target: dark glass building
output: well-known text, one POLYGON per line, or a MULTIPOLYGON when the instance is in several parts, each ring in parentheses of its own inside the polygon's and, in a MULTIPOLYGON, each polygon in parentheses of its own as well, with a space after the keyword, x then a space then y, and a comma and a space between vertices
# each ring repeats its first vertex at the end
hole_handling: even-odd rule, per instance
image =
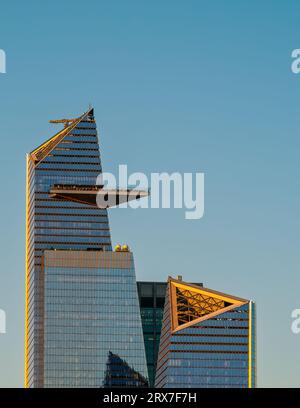
POLYGON ((251 388, 256 386, 256 340, 255 304, 251 301, 239 298, 195 285, 185 283, 180 280, 169 278, 161 334, 155 384, 156 388, 251 388))
POLYGON ((161 328, 165 299, 167 284, 166 282, 137 282, 138 293, 139 297, 143 331, 149 378, 150 387, 154 387, 156 367, 157 358, 158 354, 161 328))
POLYGON ((111 352, 117 354, 136 370, 142 369, 142 375, 147 379, 146 364, 143 349, 140 318, 137 320, 133 338, 129 342, 128 353, 109 341, 121 342, 129 328, 125 324, 128 320, 124 320, 125 326, 115 327, 118 333, 113 333, 106 325, 116 317, 120 318, 119 312, 139 314, 137 292, 135 283, 133 260, 125 267, 111 268, 117 258, 125 255, 112 252, 111 241, 107 210, 110 201, 122 202, 148 194, 143 191, 129 197, 129 191, 119 190, 104 190, 102 185, 97 185, 97 178, 102 172, 97 130, 92 108, 78 118, 53 121, 66 124, 63 129, 33 151, 27 155, 26 206, 26 258, 25 351, 25 387, 70 386, 102 386, 108 353, 111 352), (105 342, 105 351, 99 341, 92 345, 97 335, 112 339, 105 342), (86 259, 86 264, 80 263, 80 268, 73 263, 72 259, 86 259), (109 308, 108 292, 117 306, 109 308), (107 204, 99 205, 98 197, 106 198, 107 204), (94 371, 101 361, 102 367, 97 377, 94 371), (138 360, 131 359, 130 354, 134 354, 138 360), (85 327, 85 321, 93 324, 85 327), (98 263, 93 264, 95 256, 98 263), (129 299, 120 298, 128 295, 129 299), (67 261, 65 266, 62 257, 67 261), (129 291, 126 295, 123 288, 129 291))

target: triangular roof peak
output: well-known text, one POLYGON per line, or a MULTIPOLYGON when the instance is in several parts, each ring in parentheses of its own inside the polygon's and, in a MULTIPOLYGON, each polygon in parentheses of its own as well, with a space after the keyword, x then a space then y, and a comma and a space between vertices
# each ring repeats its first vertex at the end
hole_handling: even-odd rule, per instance
POLYGON ((193 284, 183 282, 183 281, 169 277, 168 282, 168 286, 170 301, 171 312, 172 330, 177 331, 213 317, 225 312, 236 308, 250 302, 247 300, 193 284))
POLYGON ((65 123, 65 128, 60 131, 40 145, 29 154, 29 156, 37 166, 66 136, 81 122, 81 121, 88 117, 94 118, 94 109, 91 107, 89 107, 88 111, 87 111, 77 118, 73 119, 69 119, 53 120, 49 123, 65 123))

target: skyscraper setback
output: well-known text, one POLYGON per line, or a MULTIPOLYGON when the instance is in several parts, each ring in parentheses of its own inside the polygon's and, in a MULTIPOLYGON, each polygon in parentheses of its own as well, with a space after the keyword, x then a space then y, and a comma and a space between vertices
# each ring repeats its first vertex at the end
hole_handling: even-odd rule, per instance
MULTIPOLYGON (((95 371, 99 369, 99 359, 105 359, 105 370, 109 353, 115 354, 130 366, 133 354, 138 355, 138 361, 133 369, 142 368, 141 376, 147 377, 146 363, 139 312, 131 340, 134 345, 121 355, 121 347, 113 347, 115 342, 121 341, 125 331, 131 330, 129 320, 124 319, 128 326, 121 325, 118 332, 110 335, 106 330, 106 342, 93 344, 96 335, 103 334, 105 330, 105 320, 99 309, 101 301, 109 301, 105 297, 95 302, 92 286, 102 281, 112 290, 113 281, 108 283, 111 277, 107 271, 121 264, 120 257, 124 258, 124 254, 112 251, 107 209, 96 206, 96 195, 102 191, 103 186, 96 185, 97 176, 102 172, 97 132, 93 108, 76 119, 57 121, 65 123, 65 128, 27 155, 26 198, 26 275, 25 336, 25 387, 61 386, 103 386, 101 375, 96 376, 95 371), (82 323, 87 315, 94 320, 94 328, 83 328, 82 323), (58 371, 65 372, 65 380, 55 382, 54 377, 58 371), (88 263, 75 265, 73 259, 79 259, 81 253, 88 263), (55 359, 49 356, 55 349, 62 354, 55 359), (83 336, 90 337, 90 344, 83 346, 83 336), (78 306, 78 294, 82 301, 87 300, 87 304, 78 306), (72 350, 71 354, 63 354, 62 349, 72 350), (85 363, 89 364, 90 371, 87 376, 85 363), (66 265, 58 263, 63 257, 66 261, 66 265), (56 270, 52 270, 51 261, 56 265, 56 270), (103 259, 102 252, 107 254, 108 258, 103 259), (107 348, 103 356, 103 343, 107 348)), ((125 268, 128 273, 124 276, 124 262, 118 270, 115 277, 115 288, 116 306, 112 313, 114 318, 121 320, 122 314, 138 312, 138 297, 135 283, 133 288, 130 282, 135 278, 133 259, 125 268), (124 300, 118 301, 118 285, 124 285, 132 299, 131 304, 124 300)), ((119 202, 121 197, 124 201, 124 191, 108 191, 106 195, 114 195, 119 202)))

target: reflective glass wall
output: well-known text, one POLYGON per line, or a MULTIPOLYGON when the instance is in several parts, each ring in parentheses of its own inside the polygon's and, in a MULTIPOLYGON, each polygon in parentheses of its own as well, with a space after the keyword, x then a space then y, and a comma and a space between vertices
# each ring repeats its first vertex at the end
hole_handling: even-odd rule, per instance
MULTIPOLYGON (((167 286, 167 282, 157 282, 139 281, 137 284, 140 306, 143 330, 146 355, 149 377, 149 383, 152 388, 155 384, 156 367, 159 349, 161 331, 164 309, 167 286)), ((202 283, 197 283, 198 286, 203 286, 202 283)))
POLYGON ((128 252, 94 251, 45 251, 44 258, 44 334, 44 387, 144 387, 148 385, 148 376, 140 312, 132 253, 128 252))

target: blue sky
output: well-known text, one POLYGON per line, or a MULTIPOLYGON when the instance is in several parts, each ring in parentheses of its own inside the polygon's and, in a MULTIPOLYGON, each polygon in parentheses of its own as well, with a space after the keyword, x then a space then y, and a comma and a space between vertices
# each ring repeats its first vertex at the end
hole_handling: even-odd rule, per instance
POLYGON ((170 1, 63 1, 46 2, 30 1, 16 3, 3 1, 0 15, 0 46, 7 54, 7 75, 0 74, 0 126, 1 148, 0 175, 1 191, 0 212, 0 307, 7 313, 7 335, 0 335, 0 386, 23 386, 25 199, 25 154, 57 131, 48 119, 80 115, 92 103, 98 124, 104 170, 115 172, 119 164, 128 164, 129 172, 205 172, 205 217, 195 221, 185 220, 183 210, 132 210, 116 209, 109 211, 113 242, 129 243, 134 253, 138 279, 163 281, 169 275, 182 275, 186 281, 202 281, 205 286, 257 301, 258 319, 258 386, 300 386, 300 336, 291 332, 291 311, 300 307, 299 242, 299 149, 300 75, 291 74, 291 50, 300 48, 299 21, 300 4, 295 1, 170 1))

